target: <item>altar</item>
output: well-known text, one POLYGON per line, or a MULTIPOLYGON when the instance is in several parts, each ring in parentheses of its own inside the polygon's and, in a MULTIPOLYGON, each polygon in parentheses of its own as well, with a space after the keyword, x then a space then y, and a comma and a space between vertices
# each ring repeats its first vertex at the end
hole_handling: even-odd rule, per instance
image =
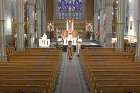
POLYGON ((67 46, 69 41, 71 41, 73 46, 76 46, 78 41, 82 42, 82 40, 83 39, 79 38, 78 33, 75 29, 74 31, 74 20, 66 20, 66 30, 62 32, 63 45, 66 46, 67 46))

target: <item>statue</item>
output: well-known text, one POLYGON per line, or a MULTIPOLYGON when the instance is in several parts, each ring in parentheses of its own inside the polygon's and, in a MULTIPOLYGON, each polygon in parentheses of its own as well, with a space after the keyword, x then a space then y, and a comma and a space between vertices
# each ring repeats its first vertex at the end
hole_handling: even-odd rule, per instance
POLYGON ((86 26, 86 31, 87 31, 89 36, 86 37, 91 37, 88 39, 93 40, 93 36, 94 32, 93 25, 92 23, 87 23, 86 26))

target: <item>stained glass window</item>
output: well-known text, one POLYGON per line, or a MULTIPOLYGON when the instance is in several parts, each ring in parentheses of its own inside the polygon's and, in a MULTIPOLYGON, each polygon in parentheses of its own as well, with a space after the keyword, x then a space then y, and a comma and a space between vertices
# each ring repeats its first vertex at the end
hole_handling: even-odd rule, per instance
POLYGON ((56 18, 61 20, 66 19, 71 19, 82 20, 84 17, 84 0, 57 0, 57 5, 56 14, 56 18))

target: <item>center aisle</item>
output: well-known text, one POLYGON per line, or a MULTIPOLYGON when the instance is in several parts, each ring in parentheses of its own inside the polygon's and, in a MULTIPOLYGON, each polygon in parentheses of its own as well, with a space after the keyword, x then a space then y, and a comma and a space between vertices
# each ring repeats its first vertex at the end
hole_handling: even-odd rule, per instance
POLYGON ((81 69, 78 58, 75 53, 75 56, 74 54, 73 60, 69 60, 67 59, 67 55, 68 54, 64 53, 62 55, 63 58, 62 59, 63 62, 62 63, 61 72, 59 78, 59 82, 57 88, 56 93, 88 93, 87 90, 84 79, 83 80, 83 75, 81 69))

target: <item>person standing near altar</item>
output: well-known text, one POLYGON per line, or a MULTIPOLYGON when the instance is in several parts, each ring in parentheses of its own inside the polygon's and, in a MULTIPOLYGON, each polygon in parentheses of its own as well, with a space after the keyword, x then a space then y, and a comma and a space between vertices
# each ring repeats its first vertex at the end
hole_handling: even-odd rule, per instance
POLYGON ((77 56, 81 55, 80 54, 81 46, 81 42, 79 40, 77 43, 77 49, 76 47, 77 52, 77 56))
POLYGON ((67 51, 67 55, 70 60, 72 59, 73 55, 73 50, 72 41, 68 41, 67 51))

